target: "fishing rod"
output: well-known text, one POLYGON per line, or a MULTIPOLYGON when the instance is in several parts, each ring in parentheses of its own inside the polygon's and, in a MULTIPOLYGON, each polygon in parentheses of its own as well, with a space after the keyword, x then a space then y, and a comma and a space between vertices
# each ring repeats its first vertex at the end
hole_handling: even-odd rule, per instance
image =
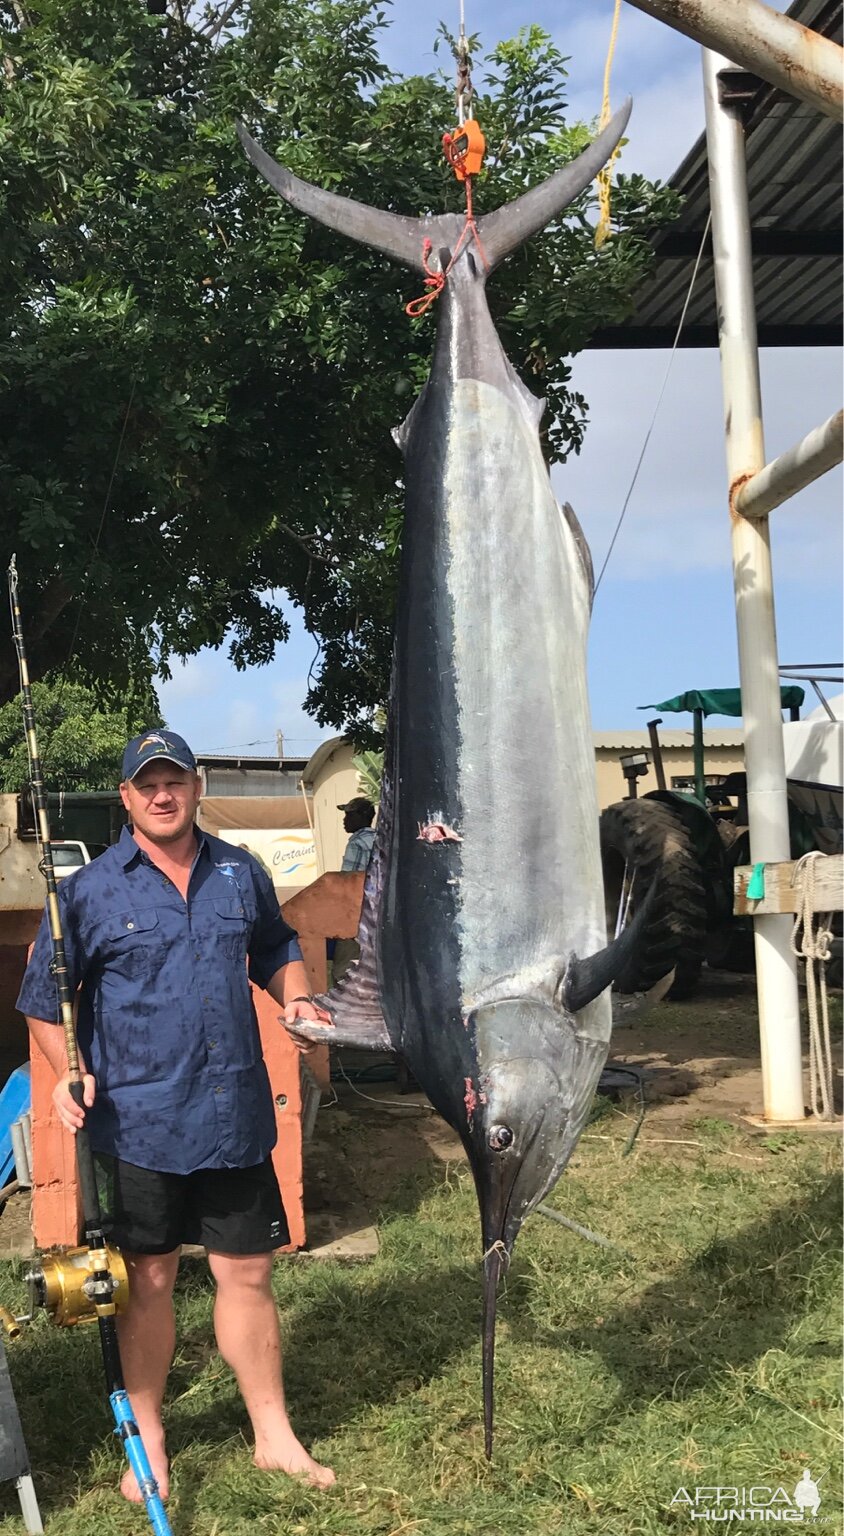
MULTIPOLYGON (((129 1301, 128 1276, 121 1253, 106 1243, 90 1139, 84 1124, 75 1135, 76 1156, 83 1211, 85 1246, 73 1249, 56 1249, 43 1252, 29 1270, 30 1312, 25 1318, 12 1318, 0 1311, 0 1320, 11 1338, 20 1332, 20 1324, 33 1321, 37 1305, 44 1308, 58 1326, 70 1326, 97 1319, 109 1400, 120 1437, 156 1536, 173 1536, 124 1384, 115 1316, 127 1309, 129 1301)), ((18 659, 24 723, 41 870, 47 886, 47 905, 52 951, 51 970, 56 982, 67 1056, 70 1096, 84 1110, 84 1086, 78 1049, 50 837, 47 797, 37 742, 35 720, 18 597, 18 576, 14 554, 7 573, 14 643, 18 659)))

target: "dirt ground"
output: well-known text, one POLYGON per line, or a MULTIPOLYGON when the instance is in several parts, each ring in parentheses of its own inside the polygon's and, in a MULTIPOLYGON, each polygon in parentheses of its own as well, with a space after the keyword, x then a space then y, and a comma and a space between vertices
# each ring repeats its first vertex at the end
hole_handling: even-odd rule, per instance
MULTIPOLYGON (((306 1204, 309 1250, 317 1256, 365 1259, 377 1250, 377 1216, 403 1178, 435 1159, 445 1163, 464 1160, 463 1148, 458 1138, 418 1092, 400 1093, 395 1082, 374 1082, 358 1075, 371 1061, 361 1054, 344 1053, 341 1060, 351 1082, 335 1074, 331 1094, 325 1097, 306 1154, 306 1204)), ((754 976, 706 970, 697 997, 680 1003, 662 1003, 636 1023, 615 1030, 608 1066, 635 1066, 643 1073, 648 1134, 660 1130, 674 1136, 703 1117, 746 1124, 745 1117, 762 1114, 762 1089, 754 976)), ((8 1201, 0 1219, 0 1258, 30 1250, 29 1193, 23 1191, 8 1201)), ((836 1064, 837 1109, 841 1112, 842 997, 840 992, 831 995, 831 1015, 836 1064)), ((635 1111, 635 1087, 620 1096, 635 1111)), ((808 1103, 808 1056, 804 1056, 805 1082, 808 1103)), ((807 1122, 807 1134, 813 1134, 813 1122, 807 1122)))
MULTIPOLYGON (((615 1030, 608 1066, 634 1066, 643 1073, 648 1132, 677 1136, 699 1119, 710 1118, 747 1125, 745 1117, 762 1114, 762 1095, 755 976, 704 970, 700 991, 693 1000, 661 1003, 639 1022, 615 1030)), ((334 1238, 341 1253, 343 1233, 359 1233, 362 1251, 367 1247, 362 1235, 376 1223, 379 1209, 400 1180, 433 1156, 443 1162, 464 1160, 461 1142, 418 1093, 398 1094, 395 1083, 346 1082, 334 1080, 335 1102, 322 1107, 306 1157, 306 1199, 310 1245, 317 1253, 334 1238)), ((842 999, 840 991, 831 997, 831 1015, 836 1065, 836 1099, 839 1115, 842 1107, 841 1042, 842 999)), ((635 1084, 619 1096, 635 1112, 635 1084)), ((808 1104, 808 1054, 804 1056, 804 1082, 808 1104)), ((354 1068, 364 1064, 366 1057, 353 1056, 354 1068)), ((354 1071, 344 1055, 342 1059, 351 1077, 354 1071)), ((813 1134, 814 1122, 807 1121, 807 1134, 813 1134)))

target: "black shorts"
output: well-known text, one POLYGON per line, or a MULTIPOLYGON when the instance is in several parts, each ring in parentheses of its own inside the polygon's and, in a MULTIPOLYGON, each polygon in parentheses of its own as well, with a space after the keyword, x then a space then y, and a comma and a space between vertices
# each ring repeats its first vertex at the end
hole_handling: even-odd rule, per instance
POLYGON ((214 1252, 231 1255, 252 1255, 271 1251, 289 1242, 289 1232, 272 1160, 245 1169, 204 1169, 185 1175, 147 1170, 98 1151, 94 1155, 105 1234, 116 1246, 130 1253, 153 1254, 170 1252, 184 1244, 201 1245, 214 1252))

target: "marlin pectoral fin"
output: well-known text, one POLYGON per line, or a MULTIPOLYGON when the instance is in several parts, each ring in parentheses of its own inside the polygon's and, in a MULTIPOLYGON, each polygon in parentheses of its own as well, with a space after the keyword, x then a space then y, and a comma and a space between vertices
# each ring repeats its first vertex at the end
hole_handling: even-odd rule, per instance
POLYGON ((650 887, 642 904, 636 912, 632 921, 615 940, 599 952, 587 957, 572 956, 563 982, 563 999, 570 1012, 575 1013, 585 1007, 609 987, 633 957, 641 941, 652 911, 654 896, 660 882, 654 881, 650 887))
POLYGON ((263 177, 283 199, 298 211, 352 239, 374 248, 420 272, 424 271, 422 256, 423 239, 418 219, 383 211, 317 187, 297 177, 267 154, 239 122, 236 126, 239 138, 249 158, 263 177))
POLYGON ((632 101, 628 99, 607 126, 578 158, 562 168, 555 174, 514 201, 479 219, 480 238, 491 271, 513 251, 552 220, 588 186, 610 157, 623 135, 632 107, 632 101))

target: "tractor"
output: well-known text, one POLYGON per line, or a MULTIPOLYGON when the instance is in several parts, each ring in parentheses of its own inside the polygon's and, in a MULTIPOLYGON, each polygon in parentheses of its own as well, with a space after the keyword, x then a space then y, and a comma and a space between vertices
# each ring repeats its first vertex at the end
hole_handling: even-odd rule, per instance
MULTIPOLYGON (((673 968, 676 975, 668 997, 679 1000, 695 992, 703 964, 726 969, 753 970, 753 919, 733 915, 733 877, 736 867, 750 863, 750 855, 745 774, 736 772, 717 784, 706 784, 703 721, 708 714, 741 715, 741 699, 739 689, 692 690, 651 707, 660 713, 693 713, 694 789, 687 791, 667 788, 658 735, 659 718, 648 723, 658 790, 636 797, 634 776, 630 775, 631 795, 603 810, 600 826, 608 934, 612 938, 628 921, 654 883, 653 907, 640 953, 615 982, 619 992, 646 991, 673 968)), ((791 857, 796 859, 813 848, 830 854, 842 850, 842 793, 839 770, 836 784, 787 778, 791 857)), ((805 690, 791 682, 781 686, 781 700, 792 721, 797 721, 805 690)), ((832 713, 821 693, 827 715, 832 713)))

